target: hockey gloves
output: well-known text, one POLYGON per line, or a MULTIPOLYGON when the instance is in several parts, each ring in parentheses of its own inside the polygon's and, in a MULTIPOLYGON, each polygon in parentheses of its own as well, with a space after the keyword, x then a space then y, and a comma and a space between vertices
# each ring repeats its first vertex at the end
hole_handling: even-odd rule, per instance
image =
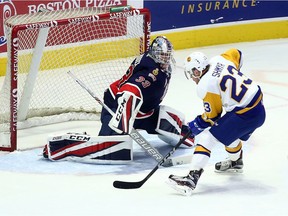
POLYGON ((201 115, 198 116, 192 121, 188 123, 188 125, 193 135, 195 136, 202 132, 204 129, 212 125, 210 125, 210 124, 206 122, 202 119, 201 115))
MULTIPOLYGON (((192 132, 189 137, 187 137, 185 141, 184 140, 183 144, 189 147, 196 145, 194 143, 194 135, 192 132)), ((183 137, 190 131, 191 131, 188 125, 182 125, 181 132, 181 136, 183 137)))

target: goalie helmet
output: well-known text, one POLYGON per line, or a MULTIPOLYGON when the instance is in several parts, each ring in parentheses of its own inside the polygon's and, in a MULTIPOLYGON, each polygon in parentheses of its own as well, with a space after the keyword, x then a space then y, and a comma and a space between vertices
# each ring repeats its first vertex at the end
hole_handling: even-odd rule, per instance
POLYGON ((205 70, 209 64, 207 56, 204 53, 200 52, 193 52, 185 59, 184 66, 184 72, 187 79, 191 78, 191 77, 200 79, 203 74, 203 70, 205 70), (196 68, 200 73, 200 75, 196 75, 194 74, 195 70, 196 68))
POLYGON ((157 63, 164 64, 166 65, 171 63, 172 60, 173 62, 173 47, 170 41, 164 36, 159 36, 155 38, 149 48, 149 56, 157 63))

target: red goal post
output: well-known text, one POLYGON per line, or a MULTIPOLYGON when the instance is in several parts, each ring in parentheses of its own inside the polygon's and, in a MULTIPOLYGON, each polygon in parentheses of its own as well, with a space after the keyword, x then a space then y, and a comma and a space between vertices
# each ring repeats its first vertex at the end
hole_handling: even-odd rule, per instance
POLYGON ((66 74, 70 70, 75 74, 100 97, 111 82, 121 77, 125 72, 134 58, 148 49, 150 43, 151 23, 150 12, 147 8, 137 9, 126 7, 117 10, 93 8, 79 8, 60 11, 40 12, 32 14, 18 15, 8 18, 5 22, 8 49, 7 54, 7 68, 5 79, 1 78, 2 86, 0 94, 0 150, 7 151, 13 151, 17 149, 17 130, 42 125, 73 120, 98 120, 101 107, 66 74))

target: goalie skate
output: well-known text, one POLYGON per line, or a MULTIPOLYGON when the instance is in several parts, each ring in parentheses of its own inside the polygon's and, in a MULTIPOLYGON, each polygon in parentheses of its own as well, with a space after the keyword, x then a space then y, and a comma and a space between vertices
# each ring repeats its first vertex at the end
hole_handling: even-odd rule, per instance
POLYGON ((170 175, 168 179, 169 181, 166 183, 169 185, 178 192, 186 196, 191 196, 193 191, 196 187, 198 181, 200 177, 203 172, 203 169, 199 170, 196 170, 190 171, 190 173, 186 176, 183 177, 174 175, 170 175))
POLYGON ((220 173, 242 173, 243 171, 243 161, 241 156, 237 161, 227 160, 219 162, 218 161, 215 165, 215 172, 220 173))

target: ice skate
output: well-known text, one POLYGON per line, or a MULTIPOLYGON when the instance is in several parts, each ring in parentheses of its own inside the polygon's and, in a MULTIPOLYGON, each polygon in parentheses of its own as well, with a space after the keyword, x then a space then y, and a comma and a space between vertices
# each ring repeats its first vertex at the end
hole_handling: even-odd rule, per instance
POLYGON ((215 172, 222 173, 242 173, 243 171, 243 167, 242 152, 241 155, 239 159, 235 161, 229 160, 222 161, 215 164, 215 172))
POLYGON ((174 189, 180 193, 184 195, 188 196, 192 195, 192 191, 196 188, 197 183, 200 177, 204 170, 202 169, 198 170, 194 170, 190 171, 188 175, 183 177, 174 175, 170 175, 168 179, 170 181, 166 182, 174 189))

